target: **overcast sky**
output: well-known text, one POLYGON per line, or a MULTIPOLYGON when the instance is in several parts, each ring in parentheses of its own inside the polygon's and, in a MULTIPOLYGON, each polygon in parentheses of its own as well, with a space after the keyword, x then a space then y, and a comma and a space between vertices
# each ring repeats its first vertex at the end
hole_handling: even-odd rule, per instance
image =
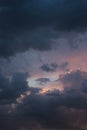
POLYGON ((87 130, 87 1, 85 0, 0 0, 0 130, 87 130))

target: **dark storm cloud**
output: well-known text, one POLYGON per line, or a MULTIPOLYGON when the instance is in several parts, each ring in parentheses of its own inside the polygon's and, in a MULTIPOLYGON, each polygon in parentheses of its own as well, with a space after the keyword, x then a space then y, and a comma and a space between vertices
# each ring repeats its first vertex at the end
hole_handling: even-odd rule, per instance
POLYGON ((30 95, 34 95, 38 94, 41 89, 39 88, 29 87, 29 89, 30 95))
POLYGON ((0 104, 4 103, 8 103, 6 104, 10 103, 15 102, 18 97, 20 97, 20 95, 25 93, 25 92, 29 90, 28 84, 26 80, 26 79, 28 75, 23 73, 17 73, 13 75, 11 81, 3 76, 1 74, 0 77, 0 104))
POLYGON ((22 52, 24 52, 31 48, 38 50, 42 50, 41 51, 50 49, 51 48, 50 43, 50 39, 51 35, 49 38, 48 34, 46 37, 43 31, 41 31, 35 30, 37 31, 25 32, 21 32, 21 33, 17 35, 18 34, 8 34, 10 33, 5 34, 1 32, 0 45, 0 56, 3 57, 7 58, 7 57, 15 55, 15 53, 22 52))
MULTIPOLYGON (((5 57, 6 57, 16 54, 14 53, 25 51, 31 48, 42 50, 46 50, 50 48, 49 39, 47 35, 46 38, 43 43, 43 39, 45 38, 36 37, 32 36, 31 30, 32 31, 33 29, 33 32, 41 27, 49 27, 53 29, 60 30, 67 30, 81 28, 85 27, 86 29, 87 23, 87 1, 85 0, 53 0, 55 1, 49 0, 50 1, 42 0, 43 1, 37 0, 38 1, 32 0, 18 0, 20 1, 14 0, 1 0, 0 3, 0 56, 5 57), (25 34, 28 32, 29 32, 29 34, 25 34), (25 36, 28 35, 27 37, 25 36)), ((73 48, 77 48, 77 45, 72 43, 73 48)))
POLYGON ((81 89, 84 88, 84 85, 87 79, 87 73, 79 71, 76 71, 71 73, 60 77, 61 78, 61 82, 65 83, 65 89, 63 93, 60 93, 60 92, 56 90, 47 92, 46 95, 31 95, 25 99, 24 98, 23 104, 19 105, 17 109, 18 111, 17 116, 21 117, 25 123, 22 127, 27 129, 30 128, 30 127, 32 123, 29 123, 31 120, 35 122, 36 122, 37 125, 34 127, 31 128, 33 129, 37 126, 37 129, 41 129, 42 128, 45 130, 51 129, 54 130, 80 130, 84 129, 85 130, 86 126, 87 116, 86 118, 87 110, 87 96, 83 90, 81 89), (71 88, 66 90, 66 85, 68 85, 67 88, 70 85, 71 88), (79 83, 80 79, 82 81, 79 83), (39 125, 40 127, 40 128, 38 127, 39 125), (74 81, 74 85, 73 83, 74 81))
MULTIPOLYGON (((34 97, 30 97, 26 98, 24 102, 24 106, 27 106, 29 102, 31 102, 32 99, 31 107, 30 111, 26 111, 26 108, 23 109, 24 114, 23 116, 28 114, 32 116, 31 117, 33 116, 33 119, 36 119, 44 128, 55 129, 71 129, 73 130, 77 128, 79 130, 81 129, 80 124, 80 123, 85 126, 86 124, 87 119, 85 115, 87 112, 86 113, 87 103, 87 95, 84 89, 84 86, 86 89, 87 77, 87 73, 85 72, 78 71, 74 71, 69 74, 64 75, 63 78, 61 75, 60 78, 61 82, 64 84, 64 88, 65 88, 63 93, 58 92, 60 91, 55 90, 50 92, 50 91, 45 95, 44 96, 40 95, 34 97), (79 124, 75 124, 75 120, 77 122, 78 120, 79 124), (77 112, 79 117, 76 116, 76 114, 77 112), (34 101, 35 105, 33 103, 34 101), (24 113, 28 112, 27 113, 27 114, 24 113), (83 115, 85 116, 82 116, 83 115)), ((30 104, 29 107, 30 109, 30 104)), ((21 107, 20 108, 21 110, 21 107)))
POLYGON ((65 29, 71 28, 85 26, 87 25, 87 1, 85 0, 76 0, 78 1, 72 0, 53 0, 55 1, 49 0, 50 1, 42 0, 43 1, 37 0, 38 1, 32 0, 22 0, 16 1, 18 0, 13 1, 9 0, 2 0, 4 1, 0 1, 1 13, 1 19, 2 17, 0 24, 1 22, 1 28, 8 29, 14 29, 16 30, 21 29, 34 28, 40 26, 46 25, 50 25, 54 26, 54 24, 59 28, 67 28, 65 29))
MULTIPOLYGON (((30 129, 35 130, 33 129, 39 130, 43 129, 44 130, 50 130, 48 129, 55 130, 85 130, 87 122, 87 95, 85 91, 84 86, 86 89, 87 78, 87 74, 86 72, 78 71, 74 71, 70 73, 63 75, 60 76, 60 80, 63 84, 65 89, 64 90, 62 93, 57 90, 47 92, 45 95, 39 94, 37 89, 37 87, 35 92, 35 88, 29 88, 30 91, 35 93, 33 93, 24 98, 21 104, 17 105, 17 107, 10 113, 6 113, 7 110, 8 112, 8 107, 6 106, 2 106, 0 110, 0 115, 1 113, 0 120, 1 120, 0 124, 0 128, 2 128, 2 130, 7 130, 11 129, 22 130, 22 129, 26 130, 30 129), (68 89, 65 88, 70 88, 68 89), (4 108, 3 110, 1 109, 4 108), (4 112, 5 110, 5 114, 4 112)), ((25 82, 25 78, 26 79, 24 75, 16 74, 13 79, 16 83, 17 84, 19 84, 19 81, 23 82, 23 78, 25 82)), ((15 84, 14 81, 13 84, 15 84)))

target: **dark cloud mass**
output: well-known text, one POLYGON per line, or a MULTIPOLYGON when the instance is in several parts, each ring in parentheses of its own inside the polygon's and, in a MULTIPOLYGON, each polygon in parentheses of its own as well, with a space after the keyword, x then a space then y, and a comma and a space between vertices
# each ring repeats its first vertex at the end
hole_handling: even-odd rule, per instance
POLYGON ((65 63, 59 64, 59 65, 55 63, 47 64, 43 64, 41 67, 42 70, 46 72, 53 72, 57 70, 57 69, 62 70, 66 70, 67 71, 68 70, 67 67, 69 63, 67 62, 63 62, 65 63))
POLYGON ((87 62, 86 58, 87 52, 86 53, 87 45, 87 0, 0 0, 0 72, 0 130, 87 130, 87 68, 86 66, 87 62), (10 58, 10 62, 4 58, 10 58))
POLYGON ((53 64, 48 65, 50 64, 45 64, 41 66, 41 69, 44 71, 49 72, 53 72, 57 69, 58 65, 55 63, 51 63, 53 64))
POLYGON ((11 80, 4 77, 5 76, 0 75, 0 101, 1 99, 0 104, 7 103, 7 104, 10 103, 15 102, 18 97, 20 97, 20 95, 25 93, 25 92, 29 90, 27 80, 26 82, 27 74, 21 73, 17 73, 13 75, 11 81, 9 81, 11 80))
MULTIPOLYGON (((86 126, 87 118, 87 94, 84 88, 86 88, 87 74, 86 72, 76 71, 74 71, 69 74, 68 73, 64 75, 60 76, 60 80, 64 85, 64 90, 62 93, 57 90, 50 91, 43 95, 39 93, 39 89, 31 88, 29 88, 29 91, 31 91, 31 94, 27 95, 26 97, 22 99, 22 103, 18 103, 17 105, 10 113, 8 112, 9 108, 6 104, 5 106, 5 104, 0 107, 0 128, 3 130, 12 130, 10 129, 17 130, 29 130, 27 129, 35 130, 33 129, 40 130, 65 130, 86 130, 87 124, 86 126), (68 89, 66 89, 66 85, 68 89), (82 82, 77 82, 80 81, 82 82)), ((17 84, 15 86, 20 83, 17 82, 23 82, 23 78, 25 81, 26 77, 25 79, 26 76, 22 74, 16 74, 13 79, 13 84, 17 84), (16 78, 20 80, 17 81, 16 78)), ((2 83, 3 81, 3 80, 7 80, 2 77, 2 83)), ((22 93, 21 89, 19 86, 20 92, 21 93, 22 93)), ((23 88, 24 84, 22 87, 23 92, 24 91, 23 88)), ((27 85, 28 84, 24 85, 27 86, 27 85)), ((1 99, 0 99, 1 101, 3 100, 1 99)), ((4 87, 4 82, 3 85, 4 87)), ((1 79, 0 81, 1 83, 1 79)))
MULTIPOLYGON (((40 37, 38 36, 32 36, 32 33, 36 33, 33 31, 37 30, 42 27, 48 27, 59 31, 60 30, 67 30, 65 31, 72 30, 76 30, 79 28, 85 28, 86 30, 87 22, 87 1, 85 0, 53 0, 55 1, 50 0, 46 1, 46 0, 39 1, 41 0, 34 1, 36 0, 18 0, 20 1, 14 0, 1 0, 0 3, 0 56, 5 57, 11 56, 18 52, 26 51, 28 49, 32 48, 41 50, 45 50, 49 49, 51 45, 49 43, 49 36, 46 36, 46 39, 40 37)), ((75 48, 78 46, 74 45, 75 48)))
POLYGON ((86 26, 87 18, 86 19, 87 12, 86 14, 87 8, 87 1, 85 0, 76 0, 78 1, 72 0, 53 0, 55 1, 49 0, 50 1, 42 0, 43 1, 37 0, 38 1, 32 0, 21 0, 17 1, 3 0, 0 1, 1 9, 1 27, 5 29, 14 29, 16 28, 17 30, 22 28, 23 29, 30 28, 34 28, 39 26, 48 25, 58 26, 58 28, 64 28, 69 29, 67 28, 72 28, 80 26, 86 26))

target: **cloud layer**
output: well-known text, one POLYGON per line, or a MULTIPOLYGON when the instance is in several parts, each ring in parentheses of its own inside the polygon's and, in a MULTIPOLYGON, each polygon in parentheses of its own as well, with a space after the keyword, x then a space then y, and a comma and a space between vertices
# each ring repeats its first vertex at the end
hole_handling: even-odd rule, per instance
POLYGON ((34 0, 29 0, 15 1, 5 0, 0 2, 1 8, 1 13, 0 15, 2 19, 1 20, 1 28, 5 29, 10 29, 9 31, 13 29, 13 30, 17 31, 22 29, 26 29, 35 28, 41 26, 55 26, 56 28, 65 29, 81 27, 83 27, 87 25, 87 16, 86 18, 87 12, 87 1, 85 0, 76 0, 78 1, 72 0, 53 0, 55 1, 49 0, 50 1, 42 0, 43 1, 37 0, 37 2, 34 0))
MULTIPOLYGON (((87 85, 86 86, 87 78, 87 73, 85 72, 78 71, 74 71, 61 76, 60 75, 60 80, 63 85, 64 83, 64 90, 62 93, 57 90, 49 91, 45 93, 45 95, 39 93, 40 90, 36 88, 32 88, 26 89, 27 86, 23 80, 26 80, 25 75, 21 74, 16 74, 13 79, 15 79, 15 82, 11 82, 15 85, 16 89, 20 82, 23 82, 24 82, 25 86, 26 86, 24 90, 22 85, 22 89, 20 88, 20 93, 19 95, 24 93, 26 91, 28 92, 26 96, 23 98, 19 98, 20 101, 21 99, 21 102, 16 102, 18 103, 13 102, 14 104, 12 108, 8 105, 7 107, 7 102, 2 106, 0 105, 1 106, 0 115, 0 121, 1 119, 0 128, 3 130, 15 129, 19 130, 23 129, 26 130, 30 129, 35 130, 33 129, 44 130, 50 130, 48 129, 55 130, 66 130, 64 129, 71 130, 85 130, 87 126, 86 124, 87 118, 86 116, 87 112, 87 93, 86 89, 87 85), (17 81, 16 78, 20 80, 17 81), (5 119, 6 121, 6 122, 4 121, 5 119), (3 121, 3 125, 2 123, 3 121)), ((13 93, 18 95, 18 93, 19 91, 14 91, 13 93)), ((1 101, 4 99, 0 99, 1 101)), ((18 97, 17 95, 16 98, 18 97)))
POLYGON ((1 0, 0 3, 0 130, 86 130, 87 128, 87 66, 86 68, 87 60, 87 24, 87 0, 36 0, 1 0), (2 58, 7 58, 10 57, 10 62, 2 58))
MULTIPOLYGON (((78 31, 84 28, 86 29, 87 25, 87 1, 85 0, 76 0, 78 1, 72 0, 53 0, 55 1, 49 0, 50 1, 42 0, 43 1, 37 0, 37 2, 34 0, 26 0, 18 1, 2 0, 4 1, 0 1, 0 47, 0 56, 5 57, 11 56, 16 54, 16 53, 25 51, 31 48, 41 50, 47 50, 51 47, 50 40, 53 36, 54 38, 54 34, 51 34, 50 31, 47 33, 47 29, 44 33, 42 28, 50 28, 51 31, 55 30, 62 31, 67 30, 65 31, 74 30, 78 30, 78 31), (39 29, 41 29, 42 30, 38 32, 39 29)), ((72 42, 72 46, 78 47, 75 45, 72 42)))

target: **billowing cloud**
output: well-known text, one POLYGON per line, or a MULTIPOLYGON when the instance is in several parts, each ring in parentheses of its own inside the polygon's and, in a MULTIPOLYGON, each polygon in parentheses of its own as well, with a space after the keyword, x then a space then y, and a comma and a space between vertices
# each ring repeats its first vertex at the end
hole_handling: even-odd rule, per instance
POLYGON ((87 130, 87 66, 86 68, 87 60, 87 10, 87 1, 85 0, 35 0, 1 0, 0 3, 0 130, 87 130), (3 58, 9 58, 10 60, 5 59, 3 58))
MULTIPOLYGON (((50 1, 42 0, 43 1, 37 0, 37 2, 34 0, 27 0, 17 1, 3 0, 4 1, 0 1, 0 47, 0 56, 5 57, 11 56, 16 54, 16 53, 25 51, 31 48, 41 50, 47 50, 51 47, 51 43, 50 40, 57 35, 58 38, 59 36, 57 33, 54 37, 54 34, 49 33, 52 32, 55 30, 61 31, 66 30, 77 30, 79 27, 81 31, 81 28, 87 27, 87 1, 85 0, 76 0, 78 1, 72 0, 53 0, 55 1, 49 0, 50 1), (46 29, 45 34, 42 28, 49 28, 50 28, 48 32, 47 29, 46 29), (39 29, 39 33, 38 31, 39 29)), ((70 43, 71 47, 75 48, 79 47, 77 43, 70 43)))
MULTIPOLYGON (((43 129, 44 130, 50 130, 48 129, 55 130, 66 130, 64 129, 71 130, 86 130, 87 126, 86 124, 87 120, 86 113, 87 115, 87 94, 85 93, 85 89, 83 92, 83 88, 87 86, 83 85, 86 84, 87 77, 87 73, 86 72, 78 71, 73 71, 73 72, 65 74, 64 76, 60 76, 61 81, 65 86, 64 90, 62 93, 57 90, 49 91, 44 95, 39 93, 39 92, 37 89, 36 92, 28 95, 24 98, 23 97, 21 105, 20 103, 9 113, 8 112, 8 107, 6 106, 2 106, 1 108, 5 107, 4 108, 2 114, 2 115, 0 118, 2 121, 0 124, 0 128, 2 128, 2 130, 14 129, 20 130, 22 129, 26 130, 30 129, 34 130, 35 128, 39 130, 43 129), (9 117, 8 121, 10 122, 4 122, 3 118, 3 116, 6 121, 9 114, 9 117), (68 87, 71 89, 66 89, 66 86, 68 87), (7 113, 4 113, 4 110, 7 111, 7 113), (78 83, 78 80, 82 82, 78 83), (3 122, 6 125, 2 125, 3 122)), ((31 88, 32 91, 36 89, 31 88)))
POLYGON ((87 16, 86 18, 87 12, 87 1, 85 0, 76 0, 78 1, 72 0, 53 0, 55 1, 49 0, 50 1, 42 0, 43 1, 37 0, 37 2, 34 0, 29 0, 15 1, 13 0, 12 2, 9 0, 5 0, 0 2, 1 8, 0 13, 1 11, 0 17, 1 15, 1 20, 0 24, 1 29, 6 29, 17 31, 21 31, 21 29, 27 29, 34 28, 40 26, 54 26, 58 28, 63 29, 75 28, 85 26, 87 25, 87 16))
POLYGON ((86 84, 87 76, 87 72, 83 72, 79 70, 75 71, 68 72, 68 74, 62 75, 60 76, 60 80, 64 86, 65 91, 66 90, 68 90, 71 89, 69 90, 74 89, 78 89, 76 90, 83 88, 84 88, 85 84, 86 84))
MULTIPOLYGON (((27 116, 27 120, 31 120, 33 118, 35 122, 35 119, 37 123, 37 127, 39 123, 40 128, 39 129, 43 128, 45 130, 46 128, 46 130, 50 129, 55 130, 65 130, 65 129, 69 130, 69 129, 73 130, 77 129, 80 130, 84 129, 85 130, 87 126, 86 125, 86 121, 87 119, 85 115, 87 112, 86 110, 87 106, 86 104, 87 96, 83 91, 82 88, 84 88, 83 84, 84 82, 87 78, 87 73, 79 71, 76 71, 65 75, 64 78, 66 80, 67 84, 70 83, 72 84, 72 88, 68 90, 66 90, 66 87, 63 93, 57 92, 57 90, 47 92, 46 95, 36 95, 32 97, 31 96, 26 98, 24 102, 24 104, 21 104, 23 105, 19 107, 18 106, 18 111, 22 110, 21 109, 21 107, 23 108, 23 110, 21 114, 26 118, 26 114, 27 116), (78 83, 77 85, 79 79, 80 80, 83 82, 78 83), (74 82, 74 85, 71 79, 73 78, 74 82), (28 103, 32 101, 31 105, 28 103), (71 78, 67 78, 68 75, 71 78), (30 108, 26 110, 26 108, 27 108, 28 107, 29 107, 30 108), (28 106, 24 107, 22 106, 28 106), (77 79, 78 77, 78 80, 77 79)), ((66 86, 66 84, 64 85, 66 86)), ((68 85, 67 87, 69 87, 68 85)), ((62 80, 63 82, 63 79, 62 80)))
POLYGON ((20 97, 21 94, 25 94, 25 92, 29 90, 28 83, 26 80, 28 75, 23 73, 17 73, 13 75, 11 80, 7 78, 3 77, 5 76, 0 75, 0 104, 7 103, 7 104, 10 103, 16 102, 16 100, 19 96, 20 97))

